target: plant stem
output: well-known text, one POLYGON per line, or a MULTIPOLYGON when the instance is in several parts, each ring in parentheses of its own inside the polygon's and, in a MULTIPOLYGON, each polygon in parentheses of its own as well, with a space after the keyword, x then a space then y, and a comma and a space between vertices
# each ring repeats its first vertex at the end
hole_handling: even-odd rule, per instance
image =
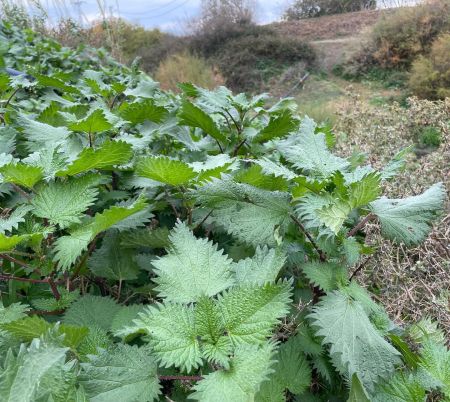
POLYGON ((53 294, 53 295, 57 301, 61 299, 61 296, 53 279, 49 277, 48 280, 48 282, 50 286, 51 290, 53 294))
POLYGON ((235 156, 237 155, 240 148, 245 144, 246 140, 247 139, 243 139, 239 144, 237 144, 233 152, 233 155, 231 156, 235 156))
POLYGON ((319 255, 319 259, 323 262, 327 260, 326 255, 318 246, 317 244, 310 234, 309 234, 304 226, 295 215, 291 214, 290 215, 291 219, 294 221, 299 228, 305 235, 311 243, 319 255))
POLYGON ((213 208, 201 221, 201 222, 196 225, 194 229, 193 227, 193 231, 195 231, 203 225, 203 224, 212 213, 213 212, 213 208))
POLYGON ((6 254, 1 253, 0 256, 0 258, 8 260, 27 269, 33 270, 33 268, 32 268, 23 261, 15 258, 6 254))
POLYGON ((95 248, 96 247, 96 243, 99 237, 99 235, 97 235, 92 241, 88 249, 88 250, 79 263, 75 269, 70 279, 72 281, 78 276, 79 272, 86 261, 95 248))
POLYGON ((48 278, 42 279, 35 279, 29 278, 17 277, 12 275, 8 275, 0 274, 0 280, 5 281, 14 280, 23 282, 38 283, 48 283, 48 278))
POLYGON ((16 88, 13 92, 9 97, 6 102, 4 108, 6 109, 9 105, 13 97, 16 95, 20 88, 16 88))
POLYGON ((28 200, 32 199, 31 198, 31 196, 21 188, 17 185, 13 183, 10 183, 11 185, 14 189, 28 200))
POLYGON ((361 220, 358 224, 347 233, 346 237, 351 237, 353 236, 360 230, 370 221, 374 219, 375 219, 375 215, 371 213, 369 213, 365 218, 361 220))

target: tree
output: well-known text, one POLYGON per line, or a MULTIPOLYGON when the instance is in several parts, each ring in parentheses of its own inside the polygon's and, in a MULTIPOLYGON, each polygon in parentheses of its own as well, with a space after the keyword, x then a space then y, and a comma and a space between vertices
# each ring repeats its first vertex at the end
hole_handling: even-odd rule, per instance
POLYGON ((359 11, 369 9, 376 9, 376 0, 297 0, 285 11, 284 18, 287 20, 296 20, 306 18, 311 18, 326 15, 340 14, 342 13, 359 11))

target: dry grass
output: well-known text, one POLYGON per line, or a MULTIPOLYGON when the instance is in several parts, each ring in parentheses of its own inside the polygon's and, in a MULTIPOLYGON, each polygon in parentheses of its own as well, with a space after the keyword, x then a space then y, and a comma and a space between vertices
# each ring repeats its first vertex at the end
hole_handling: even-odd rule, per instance
POLYGON ((178 91, 177 83, 190 82, 199 86, 211 89, 219 85, 222 85, 224 80, 218 71, 207 63, 204 59, 192 55, 186 52, 170 56, 164 61, 160 65, 155 74, 156 80, 160 82, 162 88, 166 90, 178 91))
MULTIPOLYGON (((443 215, 423 244, 414 248, 408 248, 382 239, 377 224, 367 226, 368 242, 379 248, 358 276, 358 281, 371 290, 375 297, 379 299, 397 323, 410 323, 426 316, 436 320, 450 338, 450 204, 448 198, 443 215)), ((420 193, 435 182, 442 181, 449 192, 450 185, 450 98, 443 102, 434 102, 411 99, 409 109, 401 108, 397 105, 374 107, 358 100, 349 103, 342 108, 338 128, 346 132, 346 136, 341 136, 338 143, 342 153, 348 154, 355 149, 364 151, 371 155, 370 163, 378 167, 382 166, 398 149, 414 142, 417 127, 431 125, 441 130, 442 142, 439 148, 422 156, 411 155, 404 173, 386 186, 386 191, 390 197, 404 197, 420 193)))

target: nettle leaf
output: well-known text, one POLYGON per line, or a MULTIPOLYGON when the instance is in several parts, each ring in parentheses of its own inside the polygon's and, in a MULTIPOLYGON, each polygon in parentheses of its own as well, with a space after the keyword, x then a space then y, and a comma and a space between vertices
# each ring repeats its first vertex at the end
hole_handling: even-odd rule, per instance
POLYGON ((406 158, 413 150, 415 146, 411 145, 399 151, 384 168, 381 173, 382 180, 388 180, 394 177, 405 167, 406 163, 406 158))
POLYGON ((293 118, 292 114, 289 110, 285 110, 277 116, 271 116, 268 124, 260 131, 257 134, 252 140, 256 142, 261 142, 271 140, 277 138, 282 137, 296 130, 299 124, 297 120, 293 118))
POLYGON ((263 286, 249 285, 232 288, 218 296, 218 304, 223 318, 223 326, 230 337, 235 344, 250 343, 258 344, 264 342, 271 333, 272 329, 279 321, 283 317, 288 313, 291 300, 291 281, 280 281, 277 283, 269 283, 263 286))
POLYGON ((25 221, 25 215, 33 208, 29 205, 23 204, 25 205, 20 205, 13 211, 11 213, 8 217, 0 217, 0 234, 4 234, 6 232, 10 232, 14 229, 17 229, 19 224, 25 221))
POLYGON ((349 197, 349 202, 352 208, 356 208, 364 206, 368 204, 378 198, 381 192, 380 184, 381 180, 380 174, 376 172, 367 174, 358 181, 354 183, 350 184, 349 197))
POLYGON ((163 183, 175 186, 185 184, 198 175, 187 163, 162 156, 159 157, 155 156, 150 156, 139 161, 136 170, 138 176, 149 178, 163 183))
POLYGON ((164 107, 155 105, 154 101, 151 99, 146 99, 145 101, 128 104, 120 110, 120 114, 122 118, 134 124, 138 124, 142 123, 146 121, 152 121, 156 123, 161 123, 166 116, 168 112, 164 107))
POLYGON ((139 314, 140 318, 134 320, 134 324, 131 328, 127 328, 126 332, 136 332, 145 331, 149 336, 149 345, 151 346, 153 354, 159 361, 163 367, 175 366, 188 372, 199 367, 202 363, 202 355, 195 327, 195 316, 193 306, 185 306, 178 304, 166 303, 168 304, 147 307, 145 311, 139 314))
POLYGON ((86 148, 78 155, 77 159, 70 164, 65 170, 61 170, 56 173, 56 176, 71 176, 94 169, 105 170, 113 170, 115 166, 123 165, 129 162, 132 156, 132 146, 122 141, 110 141, 108 140, 103 143, 101 147, 95 150, 91 148, 86 148))
POLYGON ((8 306, 9 307, 4 307, 2 301, 0 301, 0 324, 4 324, 18 320, 27 317, 26 312, 30 310, 29 306, 19 303, 14 303, 8 306))
POLYGON ((83 119, 69 125, 69 129, 73 131, 77 131, 89 133, 98 133, 109 130, 114 126, 106 119, 104 111, 100 109, 96 109, 83 119))
POLYGON ((322 224, 329 228, 334 234, 338 234, 343 225, 352 209, 351 205, 346 201, 338 199, 333 201, 331 204, 323 207, 316 212, 322 224))
POLYGON ((428 234, 431 228, 432 220, 439 214, 442 209, 445 196, 445 186, 441 183, 437 183, 420 195, 410 197, 402 199, 390 199, 383 197, 371 203, 370 206, 371 211, 379 218, 383 235, 392 240, 405 243, 407 245, 414 245, 424 240, 428 234))
MULTIPOLYGON (((400 372, 398 372, 387 381, 378 385, 372 395, 370 401, 377 402, 424 402, 426 399, 426 393, 416 375, 400 372)), ((359 402, 356 399, 355 402, 359 402)))
POLYGON ((348 273, 346 268, 338 264, 325 262, 319 262, 308 262, 301 266, 301 268, 305 275, 311 283, 327 292, 338 289, 338 287, 348 284, 348 273))
POLYGON ((165 298, 169 301, 185 303, 198 301, 201 296, 212 296, 233 285, 234 281, 231 269, 231 260, 206 239, 197 239, 184 223, 179 222, 170 234, 171 247, 167 255, 152 262, 157 276, 154 280, 158 285, 156 289, 161 297, 165 298))
POLYGON ((106 331, 110 330, 111 323, 115 315, 119 312, 121 307, 112 299, 108 297, 85 295, 70 305, 64 314, 63 323, 78 326, 85 326, 90 328, 94 327, 98 327, 106 331))
POLYGON ((222 133, 213 120, 208 114, 198 107, 189 101, 185 100, 182 104, 177 116, 179 120, 179 124, 195 128, 199 128, 209 135, 215 139, 219 141, 226 141, 226 136, 222 133))
POLYGON ((262 248, 258 246, 253 257, 241 260, 233 266, 236 278, 236 283, 241 284, 252 284, 263 285, 268 282, 274 282, 286 261, 286 256, 280 249, 268 249, 266 246, 262 248))
MULTIPOLYGON (((50 391, 46 386, 51 378, 57 373, 64 370, 67 349, 44 344, 36 338, 29 347, 22 345, 17 355, 14 355, 13 351, 9 350, 3 362, 3 370, 0 374, 0 394, 4 402, 32 402, 36 401, 38 397, 50 391)), ((68 385, 63 383, 58 385, 60 388, 68 385)))
POLYGON ((270 377, 270 381, 263 383, 260 391, 256 399, 269 402, 279 400, 285 402, 285 397, 284 392, 287 388, 292 394, 301 394, 310 386, 312 375, 311 369, 305 355, 299 345, 301 341, 299 335, 291 337, 287 342, 280 345, 278 352, 274 359, 277 361, 273 367, 275 373, 270 377))
POLYGON ((160 387, 158 377, 156 371, 157 367, 155 362, 152 357, 148 348, 140 348, 123 344, 117 344, 113 348, 103 351, 98 355, 91 355, 89 363, 82 363, 82 372, 80 378, 80 383, 83 386, 90 401, 95 402, 123 401, 130 402, 150 402, 157 399, 160 392, 160 387))
POLYGON ((3 177, 3 183, 12 183, 20 185, 26 187, 30 189, 39 181, 43 178, 43 172, 42 168, 34 166, 28 165, 19 162, 17 163, 10 163, 1 167, 0 168, 0 173, 3 177))
POLYGON ((193 388, 195 392, 189 396, 192 399, 204 402, 221 402, 225 401, 244 402, 255 400, 255 396, 263 383, 273 371, 271 367, 274 362, 272 358, 274 351, 274 346, 270 343, 266 343, 259 347, 255 346, 241 346, 236 349, 234 356, 231 361, 231 366, 229 370, 218 370, 205 376, 205 378, 197 383, 193 388))
POLYGON ((436 343, 430 340, 426 340, 423 344, 422 348, 420 351, 419 372, 421 376, 421 382, 425 385, 427 389, 439 389, 448 397, 450 397, 450 351, 446 346, 444 342, 440 343, 436 343))
POLYGON ((216 179, 192 191, 193 198, 202 205, 212 209, 211 218, 221 226, 225 228, 228 233, 235 236, 240 240, 251 245, 276 245, 275 231, 279 229, 283 230, 289 218, 289 194, 283 192, 262 190, 247 184, 233 182, 229 177, 221 180, 216 179))
POLYGON ((349 398, 347 402, 371 402, 371 400, 368 395, 356 374, 353 374, 350 386, 349 398))
POLYGON ((111 332, 116 333, 123 329, 132 325, 133 324, 133 320, 138 318, 139 314, 144 311, 145 306, 140 304, 131 304, 133 305, 122 306, 120 310, 115 314, 113 319, 111 323, 111 332))
POLYGON ((125 207, 114 206, 106 210, 101 213, 97 213, 88 223, 72 232, 71 235, 59 237, 54 244, 55 255, 54 260, 57 261, 61 269, 68 269, 88 246, 90 241, 95 238, 98 234, 112 227, 121 221, 136 213, 141 211, 147 207, 145 200, 141 198, 130 205, 125 207))
POLYGON ((80 223, 80 219, 89 206, 93 205, 96 200, 98 193, 98 189, 92 187, 98 184, 98 177, 94 176, 86 176, 65 182, 52 182, 39 189, 37 194, 32 201, 34 215, 39 217, 48 219, 50 224, 58 224, 62 229, 76 223, 80 223))
POLYGON ((58 287, 58 290, 61 297, 58 301, 54 297, 48 298, 35 298, 30 301, 33 307, 39 310, 46 311, 52 311, 65 309, 73 302, 79 297, 79 291, 77 290, 70 292, 66 288, 62 287, 58 287))
POLYGON ((297 168, 307 171, 314 175, 325 178, 330 177, 335 171, 345 171, 349 166, 348 161, 332 154, 327 147, 325 134, 321 133, 315 134, 316 123, 308 117, 305 117, 300 126, 299 132, 292 135, 286 139, 277 142, 277 148, 283 156, 297 168))
POLYGON ((297 174, 284 166, 280 163, 276 163, 268 158, 263 156, 261 159, 257 159, 252 161, 254 163, 258 165, 262 168, 262 172, 269 175, 273 175, 277 177, 282 177, 291 180, 297 177, 297 174))
POLYGON ((26 241, 40 241, 43 237, 42 233, 29 234, 19 235, 7 236, 1 233, 0 234, 0 251, 8 251, 12 250, 19 244, 26 241))
POLYGON ((313 325, 317 330, 317 335, 323 337, 322 345, 330 345, 330 355, 336 359, 344 373, 350 377, 357 374, 362 383, 368 390, 372 390, 375 384, 379 382, 381 378, 387 378, 399 362, 399 352, 384 339, 370 321, 362 305, 345 294, 338 291, 334 291, 326 296, 313 308, 313 312, 309 316, 313 325))
POLYGON ((139 271, 139 266, 134 259, 135 253, 129 249, 121 249, 119 234, 111 230, 103 239, 102 246, 95 251, 88 259, 88 267, 93 274, 100 277, 113 280, 131 280, 136 279, 139 271))

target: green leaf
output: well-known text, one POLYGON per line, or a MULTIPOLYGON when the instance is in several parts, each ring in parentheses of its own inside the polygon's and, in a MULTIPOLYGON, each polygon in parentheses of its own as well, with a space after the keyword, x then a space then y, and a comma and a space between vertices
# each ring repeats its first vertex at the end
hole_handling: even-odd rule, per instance
POLYGON ((255 246, 262 245, 276 246, 275 233, 277 229, 283 230, 287 223, 289 215, 289 194, 282 192, 262 190, 246 184, 236 183, 228 178, 220 180, 215 179, 191 192, 194 199, 205 207, 213 209, 211 217, 217 224, 225 228, 228 233, 236 237, 241 241, 255 246))
POLYGON ((88 246, 90 241, 98 234, 112 227, 119 222, 140 211, 147 207, 146 201, 140 198, 130 205, 126 207, 122 207, 114 206, 97 214, 85 225, 75 230, 68 236, 59 237, 54 243, 55 255, 54 260, 58 261, 60 269, 66 269, 76 262, 77 259, 88 246))
POLYGON ((355 183, 350 184, 349 197, 349 202, 352 208, 356 208, 364 206, 368 204, 372 201, 379 197, 381 190, 380 186, 381 176, 377 172, 373 172, 366 175, 360 180, 355 183))
POLYGON ((88 267, 94 275, 108 279, 121 281, 124 280, 131 280, 136 279, 140 268, 134 258, 135 254, 132 250, 120 248, 120 239, 118 233, 111 231, 103 238, 102 246, 95 251, 88 259, 88 267))
POLYGON ((29 205, 19 205, 8 217, 4 217, 0 218, 0 234, 4 234, 6 232, 10 232, 14 229, 17 229, 19 224, 25 221, 25 215, 33 208, 29 205))
POLYGON ((163 367, 175 366, 188 372, 199 367, 202 363, 200 346, 195 328, 195 314, 192 306, 185 306, 178 304, 166 303, 168 304, 147 307, 145 311, 141 313, 139 319, 134 320, 134 326, 127 330, 129 333, 133 331, 137 332, 144 331, 149 335, 149 343, 155 356, 163 367))
POLYGON ((349 167, 349 163, 345 160, 332 154, 328 149, 326 142, 325 134, 321 133, 315 134, 315 129, 316 125, 314 121, 307 117, 301 123, 299 132, 290 136, 286 139, 277 142, 277 147, 282 155, 297 168, 301 169, 319 177, 326 178, 330 177, 335 171, 344 171, 349 167))
POLYGON ((9 251, 14 249, 16 245, 17 245, 24 241, 29 239, 31 235, 17 235, 11 236, 9 237, 5 235, 0 233, 0 251, 9 251))
POLYGON ((160 157, 154 156, 143 158, 138 164, 136 170, 137 175, 161 182, 162 183, 169 184, 175 186, 187 183, 197 175, 191 167, 184 162, 161 156, 160 157))
POLYGON ((436 343, 430 340, 426 340, 423 344, 423 346, 420 352, 419 371, 424 379, 422 382, 427 385, 427 389, 440 389, 446 396, 450 398, 450 351, 444 343, 436 343))
POLYGON ((128 104, 120 110, 120 114, 122 118, 134 124, 139 124, 144 122, 148 120, 157 123, 161 123, 163 119, 164 119, 168 112, 164 107, 155 105, 154 101, 151 99, 145 99, 145 101, 128 104))
POLYGON ((262 247, 257 246, 254 257, 241 260, 233 266, 236 278, 236 283, 241 284, 250 284, 263 285, 268 282, 275 282, 278 275, 286 260, 286 256, 280 249, 269 249, 266 247, 262 247))
POLYGON ((90 401, 95 402, 108 402, 112 401, 131 402, 140 402, 157 400, 160 393, 160 387, 156 369, 156 364, 149 352, 148 348, 142 348, 122 344, 118 344, 114 347, 102 352, 96 356, 90 356, 90 362, 82 364, 82 372, 80 378, 80 382, 84 388, 90 401))
POLYGON ((43 178, 43 172, 42 168, 34 166, 23 164, 25 163, 10 163, 1 167, 0 168, 0 173, 3 177, 3 183, 12 183, 26 187, 30 189, 39 181, 43 178))
POLYGON ((338 234, 343 225, 352 209, 351 205, 346 201, 338 199, 333 201, 330 205, 325 206, 321 209, 317 210, 317 215, 322 223, 332 231, 333 233, 338 234))
POLYGON ((211 117, 201 109, 185 99, 182 104, 177 116, 179 120, 179 124, 183 125, 202 129, 205 133, 209 135, 215 139, 219 141, 226 141, 226 137, 219 129, 211 117))
POLYGON ((288 312, 291 299, 291 282, 286 281, 282 282, 275 283, 268 283, 262 287, 253 285, 242 286, 233 288, 218 296, 218 304, 223 320, 223 326, 230 337, 235 344, 249 343, 258 344, 264 342, 280 319, 285 316, 288 312))
POLYGON ((121 247, 128 248, 148 247, 151 248, 165 248, 170 246, 169 235, 169 230, 165 227, 158 228, 152 229, 147 228, 128 231, 121 233, 120 237, 121 241, 121 247))
POLYGON ((106 331, 110 330, 111 323, 114 317, 119 311, 121 307, 112 299, 108 297, 85 295, 73 303, 71 305, 65 312, 63 320, 64 324, 79 326, 84 326, 89 328, 98 327, 106 331))
MULTIPOLYGON (((36 338, 28 348, 22 344, 16 357, 10 349, 3 363, 3 370, 0 374, 0 393, 3 402, 34 402, 38 396, 45 393, 45 387, 49 380, 57 373, 64 369, 67 349, 44 344, 36 338)), ((64 386, 64 384, 59 384, 59 386, 64 386)))
POLYGON ((86 148, 78 155, 77 159, 68 166, 67 169, 58 171, 55 176, 71 176, 94 169, 107 170, 114 170, 114 166, 122 165, 128 163, 132 156, 132 146, 122 141, 108 141, 110 140, 104 142, 102 146, 95 150, 91 148, 86 148))
POLYGON ((269 175, 273 175, 277 177, 282 177, 288 180, 291 180, 297 177, 297 174, 292 171, 284 166, 280 163, 273 162, 268 157, 262 157, 261 159, 257 159, 251 162, 253 162, 258 165, 262 168, 262 172, 269 175))
POLYGON ((192 399, 204 402, 221 402, 225 401, 242 402, 247 402, 255 400, 255 395, 259 390, 262 384, 274 370, 271 367, 274 363, 272 359, 273 353, 273 344, 265 343, 261 347, 251 346, 243 346, 237 347, 229 370, 218 370, 205 376, 203 380, 199 381, 193 388, 195 392, 189 396, 192 399))
POLYGON ((441 183, 437 183, 420 195, 410 197, 402 199, 390 199, 383 197, 371 203, 370 208, 373 213, 378 216, 381 224, 382 234, 392 240, 410 245, 417 244, 425 239, 430 230, 433 219, 439 214, 442 209, 445 196, 445 186, 441 183))
POLYGON ((184 223, 179 222, 175 227, 170 236, 171 246, 167 255, 152 262, 157 276, 154 280, 158 285, 156 289, 161 297, 166 298, 168 301, 186 303, 197 301, 202 295, 213 296, 234 284, 231 268, 231 260, 221 252, 217 250, 217 245, 214 245, 206 239, 197 239, 184 223))
POLYGON ((395 364, 399 362, 398 353, 380 334, 370 321, 362 305, 348 296, 338 291, 334 291, 326 296, 314 307, 312 312, 309 316, 317 330, 317 335, 323 337, 322 345, 330 345, 330 355, 338 361, 344 373, 350 377, 356 373, 364 386, 371 391, 380 378, 386 378, 393 372, 395 364))
POLYGON ((120 331, 120 330, 133 324, 133 320, 138 318, 139 314, 144 311, 144 305, 138 304, 131 304, 133 305, 122 306, 120 310, 115 314, 113 319, 111 323, 111 332, 116 333, 120 331))
POLYGON ((371 402, 371 400, 368 395, 356 374, 353 374, 350 386, 350 393, 347 402, 371 402))
POLYGON ((257 134, 253 139, 253 141, 258 142, 262 142, 285 136, 286 135, 294 131, 298 128, 298 121, 293 118, 292 113, 288 110, 284 110, 282 113, 276 116, 271 116, 269 123, 260 131, 257 134))
POLYGON ((2 302, 0 300, 0 325, 5 324, 27 317, 26 312, 30 310, 29 306, 19 303, 14 303, 8 306, 9 307, 4 307, 2 302))
POLYGON ((348 273, 346 268, 335 263, 321 262, 308 262, 300 267, 310 282, 316 286, 327 292, 338 289, 341 285, 346 285, 348 281, 348 273))
POLYGON ((83 176, 83 177, 65 182, 52 182, 39 189, 37 195, 33 198, 32 203, 34 208, 33 213, 36 216, 48 219, 49 224, 58 224, 62 229, 76 223, 80 223, 80 218, 89 206, 93 205, 98 194, 98 190, 93 188, 98 182, 98 178, 94 176, 83 176))
POLYGON ((104 111, 100 109, 96 109, 83 119, 69 125, 69 129, 73 131, 77 131, 89 133, 98 133, 109 130, 114 126, 106 119, 104 111))
POLYGON ((378 385, 375 390, 371 399, 371 402, 424 402, 426 399, 426 394, 425 390, 421 385, 415 375, 401 372, 398 372, 387 381, 378 385))
POLYGON ((397 153, 392 159, 384 168, 381 173, 382 180, 388 180, 394 177, 405 167, 406 163, 406 159, 407 155, 413 151, 414 147, 412 144, 397 153))

